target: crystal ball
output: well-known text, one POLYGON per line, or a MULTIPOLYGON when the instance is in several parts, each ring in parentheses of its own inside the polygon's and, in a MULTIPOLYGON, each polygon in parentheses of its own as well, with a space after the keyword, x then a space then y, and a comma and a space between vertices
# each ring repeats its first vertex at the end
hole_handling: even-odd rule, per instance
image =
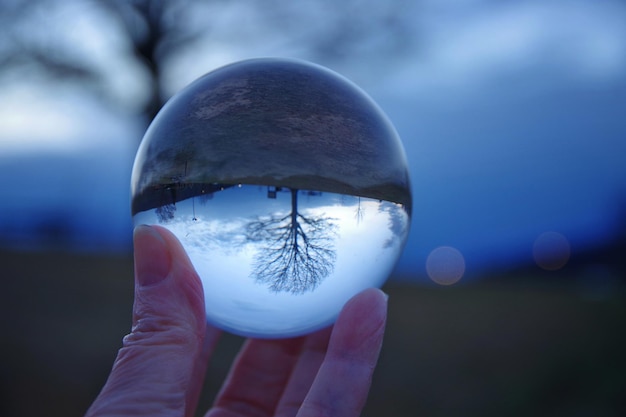
POLYGON ((281 338, 302 335, 333 324, 345 302, 363 289, 383 286, 401 253, 409 230, 412 200, 405 152, 396 130, 378 105, 359 87, 333 71, 308 62, 286 59, 252 59, 224 66, 201 77, 170 99, 151 123, 137 151, 131 179, 131 205, 134 224, 158 224, 170 230, 180 240, 202 281, 208 322, 237 335, 262 338, 281 338))

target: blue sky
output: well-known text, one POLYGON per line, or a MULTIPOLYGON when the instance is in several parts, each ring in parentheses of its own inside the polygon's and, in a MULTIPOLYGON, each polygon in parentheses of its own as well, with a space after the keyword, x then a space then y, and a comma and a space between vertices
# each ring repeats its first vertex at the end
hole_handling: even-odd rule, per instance
MULTIPOLYGON (((425 275, 427 256, 439 247, 452 247, 462 257, 465 276, 531 262, 533 244, 543 232, 556 232, 563 236, 573 252, 593 247, 613 238, 626 209, 626 120, 626 4, 618 1, 535 1, 513 2, 433 0, 415 3, 405 12, 414 29, 409 35, 410 53, 378 60, 365 44, 353 59, 332 63, 331 67, 359 84, 379 103, 396 126, 404 142, 411 171, 415 199, 412 231, 398 269, 403 273, 425 275)), ((68 243, 77 248, 96 250, 128 250, 131 227, 128 197, 132 160, 143 126, 128 115, 147 87, 135 81, 140 70, 123 58, 124 41, 93 27, 112 25, 104 17, 81 9, 73 36, 99 53, 88 55, 96 62, 113 63, 103 67, 109 88, 126 106, 107 107, 75 86, 47 84, 44 80, 3 84, 0 99, 0 176, 10 179, 0 184, 0 234, 23 247, 32 230, 44 230, 57 220, 73 229, 68 243)), ((182 50, 167 68, 167 89, 173 93, 200 75, 228 62, 259 56, 282 56, 309 59, 312 53, 302 44, 285 41, 268 26, 237 33, 232 25, 247 12, 235 2, 218 10, 221 24, 210 37, 182 50)), ((384 37, 373 37, 371 42, 384 42, 384 37)))

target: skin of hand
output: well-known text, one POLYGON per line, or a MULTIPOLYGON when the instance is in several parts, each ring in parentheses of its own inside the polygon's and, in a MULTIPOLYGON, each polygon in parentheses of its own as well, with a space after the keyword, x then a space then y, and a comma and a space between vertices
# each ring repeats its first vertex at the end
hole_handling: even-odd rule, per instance
MULTIPOLYGON (((131 332, 125 338, 104 388, 89 409, 86 416, 191 416, 195 413, 209 358, 219 338, 220 331, 206 322, 203 289, 199 278, 178 240, 166 229, 156 226, 138 226, 134 233, 135 257, 135 297, 131 332)), ((386 320, 387 296, 379 289, 367 289, 346 302, 334 326, 297 338, 269 340, 249 339, 245 341, 207 417, 297 416, 301 417, 326 416, 357 417, 365 403, 382 343, 386 320)))

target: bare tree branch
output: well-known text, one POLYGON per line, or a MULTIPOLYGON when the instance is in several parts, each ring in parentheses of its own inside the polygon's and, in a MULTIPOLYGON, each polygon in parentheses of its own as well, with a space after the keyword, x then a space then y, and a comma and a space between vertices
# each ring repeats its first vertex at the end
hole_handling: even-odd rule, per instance
POLYGON ((77 83, 103 98, 111 97, 106 92, 103 69, 93 66, 107 64, 90 62, 84 55, 93 52, 85 45, 78 45, 82 40, 65 36, 72 31, 72 21, 63 22, 52 12, 74 10, 73 20, 85 8, 106 15, 117 22, 123 38, 127 39, 131 49, 130 58, 146 69, 144 75, 149 86, 148 96, 142 105, 141 113, 150 121, 168 98, 164 84, 164 69, 181 50, 190 45, 200 45, 200 40, 219 35, 212 29, 220 21, 210 13, 225 7, 235 7, 240 13, 227 28, 232 35, 227 41, 243 43, 250 41, 258 42, 266 34, 272 34, 288 43, 306 48, 311 59, 325 63, 373 54, 384 60, 406 47, 410 37, 405 36, 410 29, 402 13, 403 2, 399 0, 384 2, 373 0, 360 1, 306 0, 299 2, 240 0, 236 2, 188 0, 91 0, 87 1, 55 0, 17 1, 5 0, 0 3, 0 72, 23 71, 42 74, 52 79, 77 83), (194 13, 204 13, 199 19, 194 13), (312 18, 313 11, 320 15, 312 18), (75 53, 82 48, 84 53, 75 53))
POLYGON ((314 290, 334 269, 335 254, 334 243, 336 226, 331 219, 324 216, 306 217, 299 213, 297 204, 298 190, 291 189, 291 212, 283 216, 272 216, 259 219, 249 224, 247 231, 249 241, 261 243, 261 247, 255 259, 253 267, 253 276, 257 282, 268 284, 270 289, 275 292, 290 292, 294 294, 299 294, 314 290))

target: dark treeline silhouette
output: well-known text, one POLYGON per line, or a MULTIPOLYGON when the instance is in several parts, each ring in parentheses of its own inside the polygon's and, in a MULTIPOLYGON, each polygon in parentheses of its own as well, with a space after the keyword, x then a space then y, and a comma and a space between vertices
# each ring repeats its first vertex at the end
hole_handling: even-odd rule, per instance
POLYGON ((156 208, 155 212, 160 223, 166 223, 174 219, 176 210, 175 204, 171 203, 170 204, 166 204, 157 208, 156 208))
POLYGON ((153 187, 142 194, 134 196, 131 205, 131 210, 133 215, 145 210, 155 209, 167 205, 174 205, 178 202, 194 197, 200 197, 200 204, 205 204, 208 199, 211 199, 214 193, 236 186, 236 184, 232 184, 212 183, 208 184, 202 183, 192 183, 172 182, 170 183, 162 184, 153 187))

